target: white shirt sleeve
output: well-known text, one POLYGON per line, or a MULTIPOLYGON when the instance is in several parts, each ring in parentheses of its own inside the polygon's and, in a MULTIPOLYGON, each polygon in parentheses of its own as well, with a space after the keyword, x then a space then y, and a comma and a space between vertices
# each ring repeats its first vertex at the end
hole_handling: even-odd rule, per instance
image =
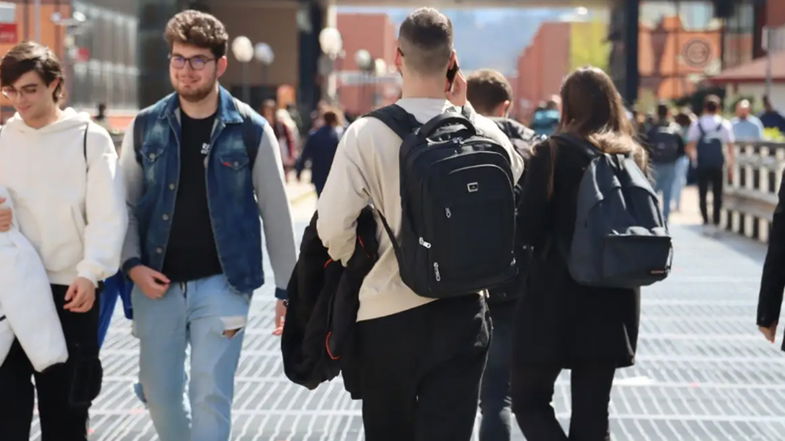
POLYGON ((731 123, 727 120, 723 120, 722 125, 721 134, 723 142, 726 144, 735 142, 735 137, 733 129, 731 123))
POLYGON ((700 131, 698 125, 698 121, 693 121, 688 130, 687 135, 687 142, 691 143, 695 142, 699 142, 698 141, 700 137, 700 131))
POLYGON ((124 203, 125 195, 124 184, 121 173, 117 166, 117 156, 113 142, 105 129, 91 124, 87 142, 88 163, 87 186, 85 201, 86 219, 87 223, 84 234, 84 258, 77 266, 78 275, 92 281, 94 284, 111 276, 119 269, 120 257, 127 226, 127 214, 124 203))

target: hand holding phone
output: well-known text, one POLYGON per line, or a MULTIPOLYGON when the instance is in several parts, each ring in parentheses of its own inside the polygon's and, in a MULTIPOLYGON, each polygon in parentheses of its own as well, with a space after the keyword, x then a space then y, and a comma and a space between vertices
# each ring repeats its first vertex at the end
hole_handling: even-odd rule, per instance
POLYGON ((452 88, 455 78, 460 68, 458 64, 456 59, 453 64, 448 70, 446 76, 449 83, 450 88, 452 88))
POLYGON ((460 107, 464 106, 467 102, 467 85, 466 80, 458 65, 457 59, 455 59, 453 65, 448 69, 447 74, 448 86, 445 92, 446 98, 454 105, 460 107))

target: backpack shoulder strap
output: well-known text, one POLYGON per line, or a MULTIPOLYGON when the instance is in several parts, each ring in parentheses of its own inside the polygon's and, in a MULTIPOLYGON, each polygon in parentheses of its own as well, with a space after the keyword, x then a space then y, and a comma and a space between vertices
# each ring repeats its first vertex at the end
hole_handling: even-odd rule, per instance
POLYGON ((401 255, 400 245, 397 240, 386 218, 377 207, 372 207, 377 213, 382 222, 385 231, 392 244, 396 259, 400 259, 401 255))
POLYGON ((147 131, 148 120, 154 115, 153 109, 158 106, 154 106, 141 110, 134 119, 133 136, 133 146, 136 160, 141 166, 142 162, 142 154, 141 150, 144 142, 147 131))
MULTIPOLYGON (((392 104, 375 110, 363 116, 377 119, 386 125, 392 130, 403 140, 417 128, 422 125, 412 115, 396 104, 392 104)), ((400 246, 386 218, 378 208, 374 207, 381 221, 385 231, 392 244, 394 252, 397 259, 401 256, 400 246)))
POLYGON ((246 147, 246 151, 249 158, 251 170, 253 169, 261 141, 264 134, 264 122, 259 115, 246 105, 240 105, 236 98, 237 108, 243 118, 242 129, 243 140, 246 147))
POLYGON ((83 138, 83 156, 85 161, 85 165, 87 169, 88 164, 87 147, 87 139, 90 125, 89 121, 86 125, 83 138))
POLYGON ((558 133, 560 134, 553 135, 553 137, 574 146, 579 147, 580 151, 586 156, 592 159, 603 153, 599 149, 590 142, 584 139, 578 137, 569 133, 558 133))
POLYGON ((406 138, 412 131, 421 125, 412 115, 396 104, 392 104, 373 111, 363 116, 366 117, 371 117, 379 120, 386 125, 398 135, 402 139, 406 138))
POLYGON ((706 134, 706 132, 699 119, 696 123, 700 134, 700 137, 703 138, 706 134))

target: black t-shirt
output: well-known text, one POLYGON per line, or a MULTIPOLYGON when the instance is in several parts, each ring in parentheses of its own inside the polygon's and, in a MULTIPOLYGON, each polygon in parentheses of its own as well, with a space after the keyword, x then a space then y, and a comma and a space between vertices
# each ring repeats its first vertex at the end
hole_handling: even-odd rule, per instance
POLYGON ((181 112, 180 178, 174 213, 164 216, 171 219, 172 225, 162 272, 173 281, 189 281, 222 273, 213 233, 207 200, 205 161, 208 151, 215 118, 215 114, 205 119, 194 119, 181 112))

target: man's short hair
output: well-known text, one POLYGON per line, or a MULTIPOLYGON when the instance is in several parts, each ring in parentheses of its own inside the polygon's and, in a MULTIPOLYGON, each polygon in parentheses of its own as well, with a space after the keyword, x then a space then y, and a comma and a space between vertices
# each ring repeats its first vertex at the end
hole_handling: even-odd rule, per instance
POLYGON ((167 24, 164 36, 171 50, 174 43, 186 44, 210 50, 217 59, 226 55, 229 36, 222 22, 209 13, 195 10, 185 10, 172 17, 167 24))
POLYGON ((670 112, 670 109, 667 103, 658 103, 656 112, 659 119, 663 120, 667 118, 670 112))
POLYGON ((495 70, 489 69, 482 69, 471 74, 467 80, 467 98, 478 112, 482 114, 490 114, 501 104, 512 99, 512 88, 510 84, 503 74, 495 70))
POLYGON ((705 96, 704 103, 704 109, 708 112, 713 113, 717 113, 720 109, 721 105, 721 101, 718 95, 711 95, 705 96))
POLYGON ((61 80, 53 94, 53 99, 56 103, 60 99, 63 86, 63 72, 61 64, 50 48, 35 42, 29 41, 17 44, 0 60, 0 85, 9 86, 16 82, 23 75, 31 71, 35 71, 48 87, 54 80, 61 80))
POLYGON ((407 67, 421 74, 430 75, 439 73, 447 68, 453 48, 453 27, 449 18, 434 8, 424 7, 416 10, 409 14, 400 27, 399 34, 399 48, 404 58, 407 67))
POLYGON ((562 101, 560 96, 555 94, 549 98, 545 105, 546 109, 553 110, 557 110, 561 107, 562 101))

